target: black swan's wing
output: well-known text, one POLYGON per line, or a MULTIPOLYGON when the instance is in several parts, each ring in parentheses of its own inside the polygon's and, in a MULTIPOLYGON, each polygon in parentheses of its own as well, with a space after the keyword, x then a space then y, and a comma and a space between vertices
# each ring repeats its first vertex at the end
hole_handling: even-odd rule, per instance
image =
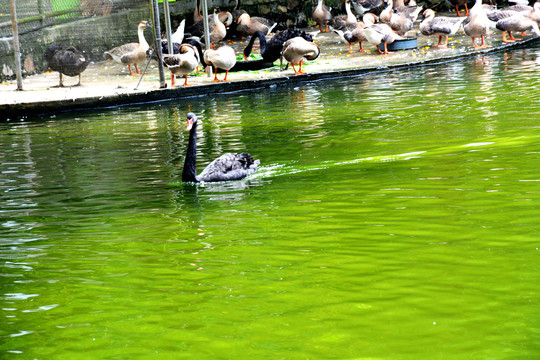
POLYGON ((247 153, 236 154, 230 153, 226 153, 216 159, 207 166, 197 178, 200 181, 210 182, 223 181, 239 180, 256 171, 257 167, 261 161, 255 160, 247 153))
POLYGON ((55 47, 51 56, 50 48, 46 50, 46 55, 49 59, 49 67, 53 70, 68 76, 77 76, 85 70, 89 63, 84 56, 84 54, 73 46, 67 46, 63 47, 55 47))
POLYGON ((296 29, 287 29, 275 35, 267 42, 265 51, 262 54, 263 59, 267 61, 273 61, 277 60, 280 56, 283 48, 283 44, 288 40, 297 37, 301 37, 308 41, 313 42, 313 37, 309 34, 304 31, 296 29))

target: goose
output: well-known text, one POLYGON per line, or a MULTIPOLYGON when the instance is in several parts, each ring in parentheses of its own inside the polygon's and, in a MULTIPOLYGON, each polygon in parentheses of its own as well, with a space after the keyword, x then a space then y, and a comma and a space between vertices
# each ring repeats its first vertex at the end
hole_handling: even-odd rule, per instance
MULTIPOLYGON (((171 36, 171 41, 173 45, 173 54, 179 53, 179 48, 180 44, 182 44, 184 38, 185 20, 184 18, 179 25, 177 29, 171 36)), ((162 39, 161 46, 162 44, 162 53, 164 54, 168 54, 169 52, 168 42, 167 39, 162 39)))
POLYGON ((393 31, 389 25, 382 23, 376 23, 377 19, 378 20, 376 16, 372 14, 365 14, 373 17, 373 24, 365 27, 364 30, 368 42, 377 46, 377 50, 382 54, 388 54, 387 45, 388 44, 392 43, 396 40, 403 40, 403 37, 393 32, 393 31), (382 43, 384 46, 384 52, 380 50, 378 45, 382 43))
POLYGON ((178 87, 175 84, 175 76, 185 76, 184 86, 189 86, 188 81, 188 76, 191 72, 195 71, 200 61, 199 54, 196 50, 195 47, 189 44, 182 44, 179 48, 179 53, 171 55, 167 54, 163 54, 163 62, 171 72, 171 87, 178 87))
POLYGON ((356 16, 352 13, 351 6, 351 2, 350 0, 346 0, 345 3, 346 15, 341 15, 334 18, 330 23, 333 28, 341 30, 345 28, 346 25, 351 24, 356 24, 357 22, 356 16))
POLYGON ((367 13, 372 13, 378 16, 384 8, 384 2, 381 0, 351 0, 356 13, 361 16, 367 13))
POLYGON ((201 21, 203 18, 202 14, 200 12, 200 0, 196 0, 195 2, 195 6, 193 16, 193 22, 196 23, 199 21, 201 21))
POLYGON ((318 45, 313 42, 308 41, 302 37, 295 37, 288 40, 283 44, 282 55, 285 60, 290 64, 291 64, 296 75, 304 74, 305 72, 301 69, 304 59, 309 60, 315 60, 320 54, 320 49, 318 45), (295 64, 300 66, 298 71, 294 68, 295 64))
POLYGON ((280 58, 283 45, 286 41, 295 37, 301 37, 310 42, 313 42, 313 36, 307 32, 295 29, 287 29, 276 34, 267 41, 265 35, 259 31, 255 32, 250 41, 244 50, 244 59, 247 59, 250 54, 251 54, 253 45, 256 39, 259 39, 260 51, 263 60, 267 62, 273 62, 280 58))
POLYGON ((472 38, 473 45, 475 49, 480 48, 491 47, 485 43, 485 36, 489 35, 491 34, 490 27, 490 21, 487 15, 485 10, 482 5, 482 0, 476 0, 474 6, 469 10, 469 15, 463 23, 463 28, 465 33, 472 38), (477 37, 481 37, 481 44, 477 45, 475 41, 477 37))
POLYGON ((151 27, 150 23, 147 21, 141 21, 138 26, 138 37, 139 43, 130 43, 119 46, 105 52, 104 54, 111 57, 116 63, 127 65, 131 75, 135 75, 130 66, 134 64, 137 74, 143 74, 138 70, 137 64, 146 61, 146 51, 150 48, 144 36, 144 29, 151 27))
POLYGON ((334 31, 341 37, 343 41, 347 42, 349 46, 349 53, 355 52, 354 51, 351 46, 352 44, 359 43, 359 51, 367 51, 362 47, 362 42, 366 42, 367 38, 364 31, 365 27, 374 24, 374 18, 370 14, 366 14, 363 18, 363 22, 359 22, 356 24, 347 25, 343 30, 339 29, 334 29, 334 31))
POLYGON ((238 17, 237 22, 237 31, 244 34, 249 35, 253 35, 256 31, 260 31, 267 36, 273 29, 277 24, 277 23, 271 20, 265 18, 259 17, 252 17, 247 13, 243 13, 238 17))
POLYGON ((213 49, 206 50, 204 54, 204 60, 207 65, 212 65, 215 69, 215 73, 214 82, 219 82, 217 75, 217 69, 221 69, 226 71, 223 81, 227 81, 227 76, 229 71, 236 63, 236 55, 234 49, 229 46, 223 46, 215 50, 213 49))
POLYGON ((405 12, 399 13, 393 9, 393 0, 386 0, 387 6, 381 13, 380 17, 380 21, 384 23, 389 25, 397 34, 402 35, 411 30, 414 24, 413 18, 405 12))
POLYGON ((433 46, 439 46, 442 48, 446 48, 448 44, 448 36, 454 35, 459 29, 465 19, 464 17, 459 18, 439 16, 440 17, 435 17, 435 12, 430 9, 426 9, 423 13, 424 19, 419 26, 420 30, 423 35, 429 36, 433 35, 438 36, 439 40, 438 44, 433 46), (442 44, 442 37, 446 38, 444 44, 442 44))
POLYGON ((234 154, 236 153, 226 153, 213 161, 197 176, 196 164, 197 140, 197 116, 191 112, 187 114, 187 126, 186 130, 190 132, 188 144, 182 175, 182 181, 191 183, 200 182, 214 182, 240 180, 257 170, 260 160, 254 160, 250 154, 246 153, 234 154))
MULTIPOLYGON (((227 30, 225 25, 220 19, 219 13, 218 9, 214 9, 213 15, 209 15, 209 20, 210 42, 211 48, 215 44, 224 39, 227 34, 227 30)), ((189 27, 187 30, 191 35, 199 38, 203 38, 204 34, 204 28, 203 21, 201 20, 189 27)), ((230 20, 226 21, 232 21, 232 15, 227 12, 226 18, 230 20)))
POLYGON ((59 72, 59 83, 58 87, 64 87, 63 80, 63 75, 74 77, 75 76, 79 76, 79 81, 75 86, 81 86, 81 73, 87 68, 89 61, 84 56, 84 54, 73 46, 67 46, 57 43, 51 43, 44 52, 44 57, 47 62, 50 69, 59 72))
POLYGON ((522 40, 519 38, 514 38, 510 32, 515 31, 525 33, 526 31, 531 30, 538 36, 540 36, 540 30, 537 22, 529 18, 525 17, 519 13, 515 13, 514 15, 501 19, 496 22, 496 28, 502 32, 503 36, 502 42, 507 43, 512 42, 518 40, 522 40), (509 39, 506 38, 506 33, 510 34, 509 35, 509 39))
POLYGON ((417 6, 415 0, 409 0, 409 5, 404 5, 404 0, 396 0, 393 4, 393 8, 398 15, 408 17, 414 23, 417 19, 419 15, 422 10, 422 6, 417 6))
POLYGON ((460 17, 464 16, 462 15, 461 14, 459 8, 462 6, 464 6, 465 10, 465 16, 469 16, 469 11, 467 3, 467 0, 450 0, 451 4, 454 6, 455 6, 457 16, 460 17))
POLYGON ((318 2, 317 7, 313 10, 312 15, 313 18, 318 25, 320 30, 320 32, 328 32, 328 24, 332 19, 333 18, 329 8, 325 5, 324 4, 324 0, 318 0, 318 2), (323 26, 325 26, 325 30, 323 30, 323 26))

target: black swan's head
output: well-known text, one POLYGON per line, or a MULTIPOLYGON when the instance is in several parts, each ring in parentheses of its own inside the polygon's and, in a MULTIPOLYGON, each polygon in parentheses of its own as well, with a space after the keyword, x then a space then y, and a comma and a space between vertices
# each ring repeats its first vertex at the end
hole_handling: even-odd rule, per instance
POLYGON ((192 127, 197 121, 197 116, 193 113, 191 112, 187 114, 187 126, 186 130, 190 131, 192 127))

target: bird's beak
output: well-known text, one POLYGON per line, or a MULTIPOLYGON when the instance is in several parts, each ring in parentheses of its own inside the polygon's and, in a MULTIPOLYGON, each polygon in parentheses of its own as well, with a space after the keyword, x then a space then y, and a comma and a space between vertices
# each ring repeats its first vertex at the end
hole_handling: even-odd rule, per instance
POLYGON ((187 125, 186 129, 187 131, 191 130, 191 129, 193 125, 193 120, 189 119, 187 119, 187 125))

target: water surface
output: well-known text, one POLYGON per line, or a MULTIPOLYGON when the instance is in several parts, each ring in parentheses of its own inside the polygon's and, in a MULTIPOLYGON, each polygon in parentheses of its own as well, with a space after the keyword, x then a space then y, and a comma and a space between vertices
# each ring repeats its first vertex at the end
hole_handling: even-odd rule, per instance
POLYGON ((8 359, 256 359, 537 359, 540 355, 540 220, 540 101, 540 46, 433 66, 257 91, 90 112, 71 113, 0 124, 0 317, 0 357, 8 359), (179 182, 187 143, 185 115, 189 110, 199 114, 198 170, 224 152, 248 151, 262 162, 258 172, 244 181, 218 184, 183 184, 179 182))

